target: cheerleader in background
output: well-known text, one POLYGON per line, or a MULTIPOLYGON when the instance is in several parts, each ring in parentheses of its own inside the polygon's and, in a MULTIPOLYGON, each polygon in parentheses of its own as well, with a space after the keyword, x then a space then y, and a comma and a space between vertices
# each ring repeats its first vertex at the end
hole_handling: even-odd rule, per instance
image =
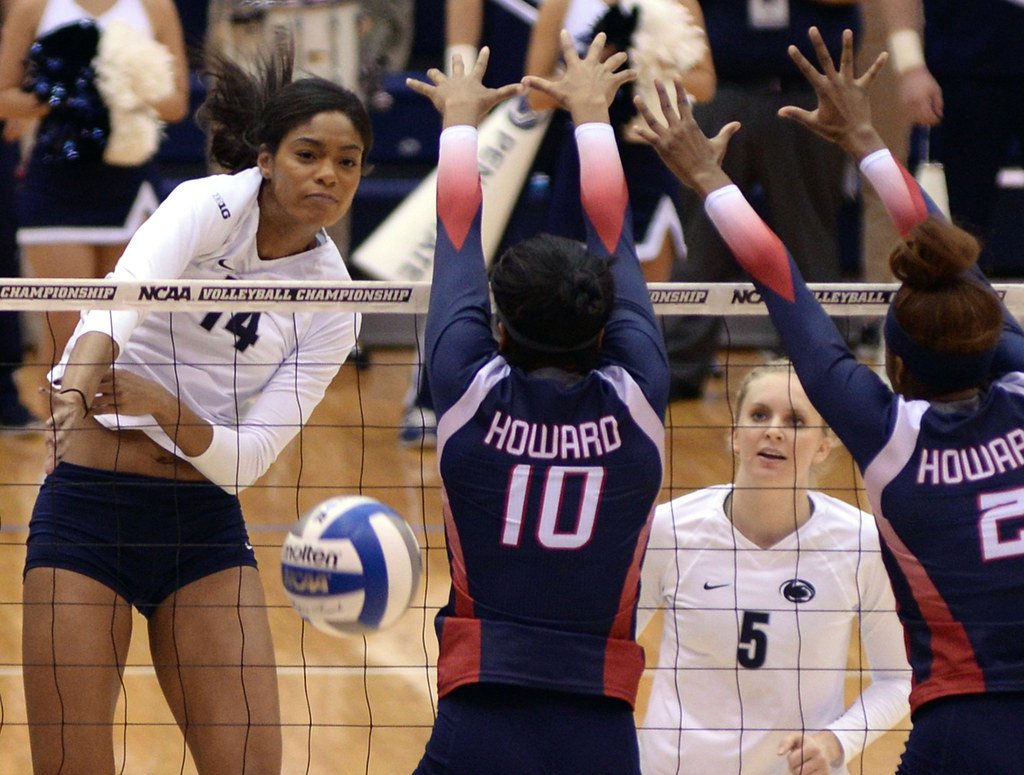
MULTIPOLYGON (((629 66, 638 71, 637 83, 625 86, 609 110, 629 190, 634 239, 647 281, 666 281, 673 256, 685 252, 676 204, 679 182, 658 162, 657 155, 635 131, 638 119, 632 103, 632 92, 652 94, 653 79, 679 77, 694 100, 709 101, 715 93, 715 71, 703 28, 703 16, 697 0, 548 0, 541 5, 527 51, 525 73, 546 78, 553 77, 560 67, 559 32, 568 29, 579 51, 584 51, 597 32, 604 31, 607 38, 606 55, 622 50, 629 54, 629 66)), ((551 207, 545 228, 550 233, 577 239, 584 239, 579 201, 579 162, 570 122, 555 123, 550 131, 565 133, 552 181, 551 207)), ((546 95, 530 92, 529 101, 534 111, 556 107, 546 95)))
MULTIPOLYGON (((110 271, 136 229, 158 205, 159 173, 152 158, 158 148, 162 123, 181 121, 188 113, 187 63, 180 19, 173 0, 14 0, 6 17, 0 42, 0 119, 38 119, 38 127, 17 193, 18 243, 36 278, 101 278, 110 271)), ((77 312, 48 312, 36 359, 44 366, 29 384, 44 385, 44 373, 62 352, 78 319, 77 312)))

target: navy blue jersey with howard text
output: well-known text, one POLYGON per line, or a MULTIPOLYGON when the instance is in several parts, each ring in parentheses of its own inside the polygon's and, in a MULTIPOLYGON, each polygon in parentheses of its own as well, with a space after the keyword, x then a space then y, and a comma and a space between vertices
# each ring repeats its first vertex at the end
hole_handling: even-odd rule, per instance
MULTIPOLYGON (((1007 312, 991 385, 972 400, 945 403, 910 400, 892 392, 873 370, 855 361, 840 334, 807 288, 782 244, 761 222, 732 186, 713 192, 705 203, 708 213, 761 292, 809 398, 850 451, 864 475, 865 488, 879 527, 884 561, 891 580, 913 670, 912 708, 942 697, 990 692, 1024 692, 1024 331, 1007 312)), ((911 176, 884 150, 866 157, 860 164, 904 235, 933 209, 911 176)))
POLYGON ((590 251, 612 262, 616 293, 614 312, 605 329, 599 367, 584 376, 548 368, 527 373, 505 361, 492 334, 488 284, 480 238, 481 200, 474 128, 449 127, 442 136, 438 188, 438 236, 426 340, 426 364, 438 414, 438 453, 452 585, 449 603, 437 614, 439 695, 443 696, 464 684, 491 682, 613 697, 634 703, 644 655, 634 638, 640 566, 662 477, 667 368, 663 345, 632 243, 625 185, 611 128, 604 124, 585 124, 576 130, 581 159, 581 185, 590 251))

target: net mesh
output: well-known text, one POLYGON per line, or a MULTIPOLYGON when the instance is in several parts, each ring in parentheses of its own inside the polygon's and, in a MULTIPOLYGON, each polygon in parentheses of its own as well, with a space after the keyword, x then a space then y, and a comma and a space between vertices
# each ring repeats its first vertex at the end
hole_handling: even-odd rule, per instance
MULTIPOLYGON (((407 392, 420 354, 415 346, 373 345, 350 358, 301 432, 261 479, 240 496, 261 571, 278 667, 286 773, 391 773, 412 771, 420 758, 436 713, 435 676, 437 649, 432 620, 437 608, 446 602, 449 582, 435 450, 415 434, 399 443, 407 392), (329 496, 361 493, 388 503, 413 526, 424 555, 424 577, 409 612, 391 629, 367 636, 331 637, 302 622, 289 605, 280 582, 280 549, 285 533, 306 510, 329 496)), ((426 284, 346 283, 253 283, 186 281, 139 282, 2 280, 0 284, 0 311, 19 310, 35 313, 57 309, 124 308, 205 311, 337 311, 365 313, 364 333, 378 314, 416 315, 413 328, 421 324, 430 293, 426 284)), ((764 332, 770 327, 752 286, 652 284, 651 293, 658 315, 699 314, 724 316, 725 334, 714 374, 701 401, 674 401, 667 415, 666 473, 660 502, 712 484, 730 481, 734 470, 728 442, 734 409, 731 399, 746 372, 774 356, 773 347, 737 342, 735 320, 747 316, 764 332)), ((7 621, 0 631, 0 758, 8 772, 31 771, 21 660, 21 577, 29 518, 43 474, 44 434, 0 434, 0 611, 7 621)), ((113 729, 118 772, 190 773, 196 770, 160 690, 149 652, 145 621, 134 612, 134 632, 113 729)), ((811 286, 852 342, 865 324, 883 313, 895 288, 890 284, 811 286)), ((840 450, 818 481, 821 490, 867 510, 860 479, 848 455, 840 450)), ((851 772, 891 771, 902 748, 905 727, 890 732, 851 765, 851 772)), ((867 665, 854 637, 845 676, 848 702, 869 682, 867 665)), ((642 636, 651 669, 656 664, 661 618, 658 614, 642 636)), ((1024 288, 997 286, 1011 310, 1024 313, 1024 288)), ((652 672, 647 671, 636 718, 642 719, 652 672)), ((878 347, 861 352, 868 359, 878 356, 878 347)))

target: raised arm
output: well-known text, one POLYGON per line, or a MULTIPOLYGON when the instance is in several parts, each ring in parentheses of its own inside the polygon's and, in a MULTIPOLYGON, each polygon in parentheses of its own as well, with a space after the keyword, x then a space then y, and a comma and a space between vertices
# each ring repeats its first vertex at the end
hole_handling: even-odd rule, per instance
MULTIPOLYGON (((539 6, 537 18, 531 29, 529 42, 525 57, 524 70, 525 75, 548 79, 556 77, 559 70, 559 56, 561 48, 561 40, 560 35, 569 6, 569 0, 546 0, 539 6)), ((546 110, 556 106, 558 102, 544 92, 535 89, 528 92, 527 97, 530 107, 534 110, 546 110)))
MULTIPOLYGON (((852 35, 848 30, 844 36, 844 48, 839 70, 835 68, 818 31, 812 28, 809 32, 821 69, 816 69, 794 46, 789 49, 790 56, 815 90, 818 98, 818 107, 812 112, 791 106, 779 110, 780 116, 796 121, 825 139, 838 145, 856 161, 862 173, 876 191, 901 235, 905 237, 927 217, 945 218, 912 176, 891 154, 872 125, 866 90, 885 61, 885 54, 880 55, 868 71, 858 78, 853 72, 852 35)), ((1004 333, 992 367, 994 375, 1024 369, 1024 330, 1004 306, 1004 333)), ((976 264, 971 271, 982 282, 989 282, 976 264)))
POLYGON ((854 72, 853 35, 848 29, 844 33, 840 64, 837 70, 818 30, 812 27, 808 33, 819 62, 820 70, 810 63, 794 45, 789 47, 789 55, 816 92, 818 103, 813 111, 791 106, 779 109, 780 117, 795 121, 824 139, 837 145, 855 161, 876 190, 900 233, 905 235, 930 214, 927 199, 910 174, 892 157, 872 122, 868 93, 870 86, 886 62, 887 53, 880 54, 866 72, 859 76, 854 72))
POLYGON ((667 401, 667 356, 634 246, 627 188, 614 133, 609 123, 608 108, 620 86, 635 79, 635 71, 618 69, 627 61, 623 51, 601 60, 606 38, 603 32, 596 35, 584 58, 579 57, 569 33, 563 30, 560 40, 566 68, 562 77, 551 80, 528 75, 523 81, 527 88, 544 93, 552 102, 569 111, 576 126, 576 140, 579 152, 581 201, 586 222, 588 249, 594 254, 612 261, 616 300, 612 316, 605 328, 602 349, 604 358, 623 366, 639 384, 653 407, 662 415, 667 401))
POLYGON ((677 83, 679 110, 673 110, 663 85, 658 89, 666 124, 659 123, 641 99, 637 104, 649 126, 643 134, 678 178, 702 196, 708 216, 738 260, 757 285, 809 397, 862 466, 871 460, 885 441, 892 394, 876 374, 856 361, 836 327, 811 293, 782 243, 760 218, 722 169, 720 163, 729 139, 740 127, 730 123, 714 138, 706 138, 693 119, 691 109, 677 83))
POLYGON ((452 74, 452 61, 455 55, 459 55, 464 63, 476 62, 483 29, 483 12, 484 0, 445 0, 445 50, 442 68, 446 74, 452 74))
POLYGON ((518 83, 495 89, 484 87, 482 80, 489 57, 489 49, 484 46, 472 67, 467 70, 460 55, 453 59, 451 77, 432 67, 427 73, 430 83, 409 79, 407 83, 411 89, 431 100, 443 119, 443 130, 440 138, 437 186, 437 232, 430 304, 425 331, 425 362, 437 412, 441 415, 455 402, 483 359, 494 353, 494 342, 491 332, 489 290, 481 239, 482 196, 477 158, 477 125, 492 107, 521 90, 518 83))

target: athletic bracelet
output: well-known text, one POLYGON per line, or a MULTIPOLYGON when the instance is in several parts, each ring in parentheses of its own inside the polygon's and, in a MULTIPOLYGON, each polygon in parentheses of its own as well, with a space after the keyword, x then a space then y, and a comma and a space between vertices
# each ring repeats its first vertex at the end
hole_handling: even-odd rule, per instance
POLYGON ((888 48, 892 56, 895 70, 900 74, 917 67, 925 65, 924 51, 920 34, 916 31, 911 29, 900 29, 890 35, 888 39, 888 48))
POLYGON ((77 393, 81 399, 85 411, 83 416, 87 416, 89 412, 89 407, 86 396, 83 391, 77 388, 70 387, 59 390, 59 394, 71 393, 72 392, 77 393))

